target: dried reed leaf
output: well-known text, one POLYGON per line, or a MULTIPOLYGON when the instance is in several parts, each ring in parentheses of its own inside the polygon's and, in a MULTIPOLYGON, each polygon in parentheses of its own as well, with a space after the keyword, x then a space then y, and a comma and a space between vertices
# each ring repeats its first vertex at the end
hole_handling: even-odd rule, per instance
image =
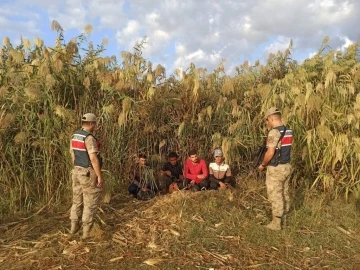
POLYGON ((116 257, 109 260, 109 262, 115 262, 120 260, 124 258, 123 256, 118 256, 120 257, 116 257))
POLYGON ((62 107, 64 106, 59 105, 55 105, 55 107, 54 111, 56 115, 63 119, 66 119, 67 117, 67 112, 66 108, 62 107))
POLYGON ((38 38, 35 38, 34 41, 35 46, 40 47, 42 47, 44 43, 42 39, 38 38))
POLYGON ((169 230, 172 234, 176 236, 180 236, 180 233, 172 229, 169 229, 169 230))
POLYGON ((154 96, 155 92, 155 88, 151 86, 152 87, 149 87, 147 94, 148 99, 150 99, 154 96))
POLYGON ((125 125, 126 121, 126 117, 124 113, 122 111, 119 115, 118 120, 118 125, 121 127, 125 125))
POLYGON ((159 150, 160 152, 165 145, 166 147, 166 140, 165 139, 163 140, 159 143, 159 150))
POLYGON ((313 92, 313 90, 312 83, 306 83, 306 87, 305 102, 306 102, 308 101, 313 92))
POLYGON ((20 144, 25 142, 28 138, 28 134, 25 132, 22 131, 20 132, 16 135, 15 134, 14 140, 16 144, 20 144))
MULTIPOLYGON (((58 73, 60 73, 63 69, 63 62, 58 58, 52 62, 54 71, 58 73)), ((56 53, 56 54, 53 55, 56 57, 57 57, 60 55, 56 53)))
POLYGON ((34 101, 38 100, 40 98, 41 94, 40 90, 37 89, 32 87, 26 87, 24 90, 25 95, 30 99, 28 100, 34 101))
POLYGON ((55 79, 52 75, 53 74, 47 74, 45 79, 45 83, 46 87, 51 88, 56 84, 56 80, 55 79))
POLYGON ((0 100, 4 97, 5 97, 8 92, 8 88, 4 86, 0 87, 0 100))
POLYGON ((228 95, 233 92, 234 89, 233 80, 230 76, 226 76, 224 79, 224 81, 222 85, 221 92, 225 94, 226 95, 228 95))
POLYGON ((156 266, 155 265, 160 263, 165 260, 158 258, 151 258, 146 260, 142 263, 152 266, 156 266))
POLYGON ((24 57, 22 53, 23 52, 18 51, 14 49, 11 49, 9 53, 12 57, 13 61, 18 64, 23 62, 24 61, 24 57))
POLYGON ((329 142, 331 141, 333 137, 333 133, 331 131, 327 126, 323 125, 318 125, 316 128, 317 134, 319 138, 325 141, 329 142))
POLYGON ((53 20, 51 25, 51 29, 54 31, 61 32, 59 31, 63 31, 62 27, 61 26, 56 20, 53 20))
POLYGON ((153 77, 152 73, 148 73, 146 78, 148 82, 152 83, 153 79, 153 77))
POLYGON ((90 35, 93 29, 93 28, 91 24, 87 24, 84 29, 86 34, 89 35, 90 35))
POLYGON ((115 110, 115 108, 114 104, 110 104, 108 105, 103 107, 102 109, 104 113, 108 114, 112 114, 115 110))
POLYGON ((10 39, 8 37, 4 37, 3 40, 3 45, 6 46, 10 45, 10 39))
POLYGON ((102 46, 107 46, 108 44, 108 39, 107 38, 103 38, 102 42, 102 46))
POLYGON ((198 120, 197 121, 199 125, 203 123, 204 121, 204 115, 201 111, 198 115, 198 120))
POLYGON ((185 126, 185 122, 183 121, 179 126, 177 134, 178 138, 179 137, 181 136, 185 126))
POLYGON ((132 102, 130 98, 129 97, 125 97, 122 101, 122 111, 125 113, 129 112, 131 108, 132 102))
POLYGON ((89 77, 85 77, 84 81, 83 82, 84 87, 89 90, 89 89, 91 85, 90 78, 89 77))
POLYGON ((151 241, 152 242, 148 242, 150 243, 146 246, 149 247, 150 249, 154 249, 154 250, 158 249, 158 247, 155 243, 151 241))
POLYGON ((3 116, 1 116, 0 123, 0 128, 2 129, 6 129, 15 119, 15 115, 10 113, 8 113, 3 116))
POLYGON ((194 78, 194 85, 193 90, 192 94, 193 92, 193 96, 196 100, 198 98, 199 94, 199 87, 200 85, 199 80, 196 76, 196 78, 194 78))
POLYGON ((206 109, 206 112, 210 120, 211 120, 212 116, 212 106, 209 105, 206 109))
POLYGON ((330 70, 327 74, 325 80, 325 89, 326 89, 331 85, 335 84, 336 80, 336 75, 333 70, 330 70))
POLYGON ((156 78, 160 76, 164 76, 165 74, 165 69, 162 65, 158 64, 154 72, 154 77, 156 78))

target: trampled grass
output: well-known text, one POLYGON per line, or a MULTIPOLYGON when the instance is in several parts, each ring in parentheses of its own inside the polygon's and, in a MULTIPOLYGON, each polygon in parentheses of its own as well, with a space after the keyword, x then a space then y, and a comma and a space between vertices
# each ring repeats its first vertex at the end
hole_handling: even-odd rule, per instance
POLYGON ((340 200, 332 201, 320 195, 301 191, 299 187, 294 190, 294 205, 284 230, 280 232, 269 231, 261 225, 269 222, 270 208, 265 196, 265 191, 262 181, 244 180, 237 189, 221 191, 205 191, 197 193, 180 192, 159 197, 147 202, 135 201, 125 194, 115 194, 109 204, 103 204, 99 210, 97 222, 89 242, 80 242, 80 235, 70 241, 67 237, 69 225, 68 212, 56 212, 46 209, 26 221, 20 220, 16 223, 5 223, 2 227, 2 234, 0 248, 0 268, 7 269, 224 269, 360 269, 360 246, 359 213, 354 203, 346 203, 340 200))

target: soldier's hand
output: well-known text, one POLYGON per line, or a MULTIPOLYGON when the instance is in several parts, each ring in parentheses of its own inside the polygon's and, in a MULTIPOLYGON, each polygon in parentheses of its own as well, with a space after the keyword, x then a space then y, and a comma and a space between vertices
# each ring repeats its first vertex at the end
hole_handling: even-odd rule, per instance
POLYGON ((265 168, 261 163, 258 167, 259 172, 260 171, 263 171, 265 168))
POLYGON ((220 181, 219 184, 221 188, 224 188, 228 186, 224 183, 220 181))
POLYGON ((103 181, 102 177, 98 177, 97 180, 97 187, 102 187, 103 181))

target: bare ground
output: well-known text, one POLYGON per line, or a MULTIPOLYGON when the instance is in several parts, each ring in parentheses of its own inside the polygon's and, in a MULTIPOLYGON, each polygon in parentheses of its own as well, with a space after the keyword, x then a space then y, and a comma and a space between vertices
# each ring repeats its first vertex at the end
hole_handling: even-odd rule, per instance
POLYGON ((223 191, 204 191, 197 193, 178 192, 171 195, 160 196, 150 201, 137 201, 125 194, 113 195, 110 204, 102 204, 99 209, 91 240, 84 242, 80 241, 80 234, 73 239, 68 238, 69 221, 68 212, 55 212, 50 208, 44 208, 26 219, 17 219, 0 225, 0 269, 190 269, 356 269, 360 269, 359 213, 354 204, 345 203, 341 201, 331 202, 318 195, 302 194, 295 193, 294 207, 288 219, 285 229, 280 232, 267 231, 262 225, 268 221, 270 211, 261 184, 248 182, 245 186, 236 189, 223 191))

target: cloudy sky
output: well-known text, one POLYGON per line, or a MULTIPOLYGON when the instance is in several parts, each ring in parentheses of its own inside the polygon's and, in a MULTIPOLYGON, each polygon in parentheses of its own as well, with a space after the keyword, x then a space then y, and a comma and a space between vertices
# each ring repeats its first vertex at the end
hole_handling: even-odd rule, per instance
POLYGON ((350 44, 359 40, 360 34, 359 22, 360 14, 360 0, 354 0, 165 0, 159 1, 151 0, 0 0, 0 38, 8 36, 14 45, 18 44, 21 36, 32 41, 37 37, 42 38, 48 47, 53 46, 57 33, 51 31, 51 20, 57 20, 65 31, 65 37, 67 41, 83 32, 84 26, 90 24, 94 27, 89 39, 95 44, 101 44, 103 38, 107 38, 109 42, 104 55, 120 57, 120 51, 133 51, 134 44, 146 36, 147 42, 142 56, 156 64, 161 64, 166 67, 167 73, 171 74, 175 68, 187 69, 192 62, 198 67, 205 67, 210 73, 223 59, 227 61, 225 65, 226 70, 231 72, 246 60, 253 61, 258 60, 265 61, 269 53, 287 49, 291 38, 294 44, 293 59, 301 61, 310 56, 319 49, 325 36, 330 36, 330 48, 337 49, 345 48, 350 44))

